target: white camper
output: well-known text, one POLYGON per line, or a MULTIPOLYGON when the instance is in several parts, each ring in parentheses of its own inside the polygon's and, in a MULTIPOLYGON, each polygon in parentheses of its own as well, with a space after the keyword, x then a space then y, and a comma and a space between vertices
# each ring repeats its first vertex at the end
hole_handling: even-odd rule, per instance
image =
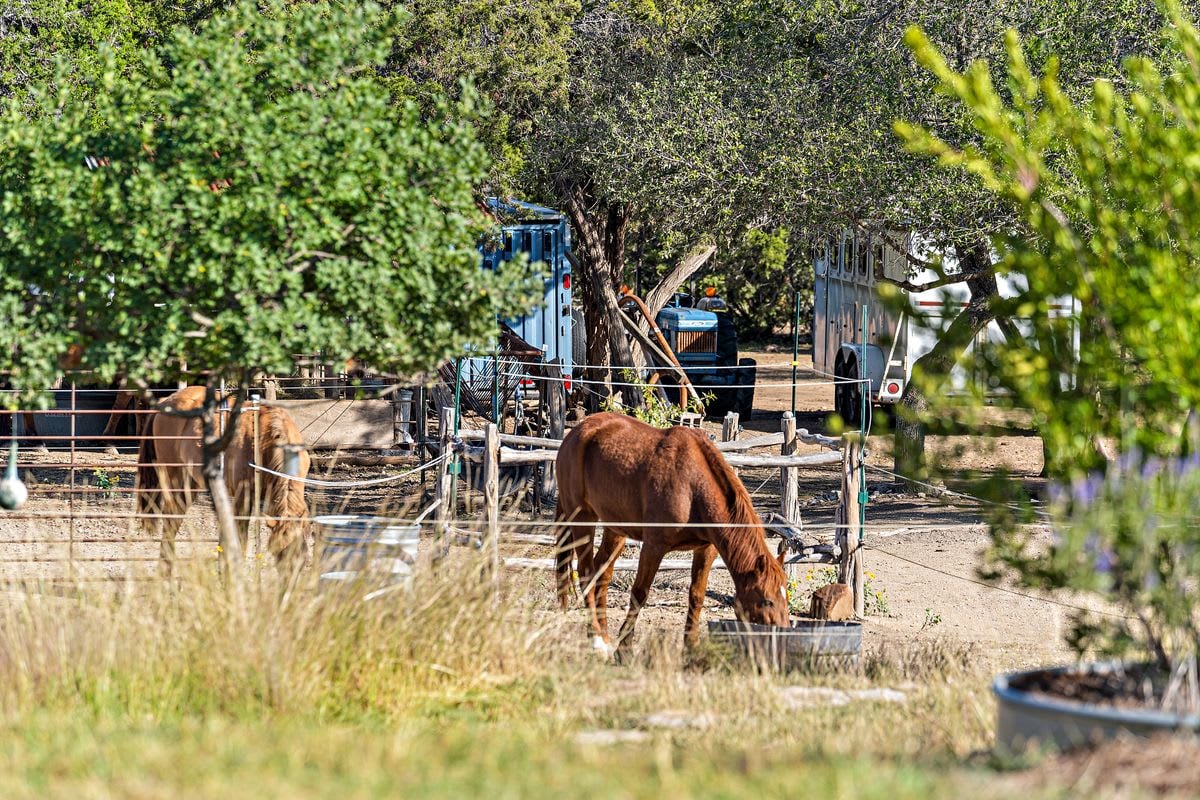
MULTIPOLYGON (((835 386, 835 409, 851 427, 861 424, 861 387, 869 384, 868 414, 873 406, 889 406, 898 403, 910 378, 913 364, 936 344, 938 334, 969 301, 969 288, 960 282, 918 292, 901 290, 908 307, 898 311, 880 300, 876 288, 887 279, 922 285, 938 280, 939 275, 930 268, 914 269, 913 264, 940 262, 947 275, 959 271, 954 252, 942 252, 914 233, 889 234, 887 240, 861 232, 845 231, 840 238, 831 238, 814 247, 814 289, 813 358, 815 371, 843 380, 835 386), (852 382, 860 379, 865 365, 866 384, 852 382), (902 253, 892 243, 906 249, 902 253)), ((984 374, 969 373, 960 364, 951 371, 951 391, 963 391, 973 386, 989 398, 998 395, 984 374)), ((999 295, 1010 298, 1025 289, 1021 276, 997 275, 999 295)), ((1066 297, 1052 305, 1052 315, 1077 319, 1077 300, 1066 297)), ((1004 341, 1000 328, 994 321, 978 334, 968 350, 985 341, 1004 341)), ((1032 329, 1028 320, 1014 319, 1015 327, 1027 336, 1032 329)), ((1078 330, 1072 336, 1078 349, 1078 330)))

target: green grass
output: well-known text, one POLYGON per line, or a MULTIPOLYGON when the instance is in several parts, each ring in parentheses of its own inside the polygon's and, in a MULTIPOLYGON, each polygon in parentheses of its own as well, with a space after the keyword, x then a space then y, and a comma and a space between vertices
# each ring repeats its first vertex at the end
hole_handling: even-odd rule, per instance
POLYGON ((575 746, 570 738, 536 725, 409 718, 389 722, 325 723, 296 714, 269 720, 239 720, 221 716, 182 718, 154 723, 117 714, 99 716, 42 712, 25 715, 0 729, 0 795, 7 797, 232 797, 367 797, 390 796, 448 798, 632 797, 643 798, 704 797, 721 798, 807 796, 892 799, 952 796, 984 784, 985 775, 878 759, 824 758, 776 745, 748 747, 711 738, 701 743, 659 734, 647 742, 613 746, 575 746))
POLYGON ((514 581, 499 601, 470 569, 426 580, 410 598, 368 603, 301 589, 280 604, 275 588, 254 592, 234 605, 208 575, 188 576, 180 587, 103 595, 87 592, 66 598, 30 590, 3 595, 0 619, 0 797, 421 797, 558 798, 795 797, 850 798, 1003 797, 1007 791, 978 754, 988 749, 994 712, 986 682, 955 649, 933 645, 869 660, 862 674, 763 676, 711 652, 684 664, 676 634, 643 634, 639 663, 623 667, 600 663, 588 651, 580 622, 551 610, 549 595, 514 581), (778 692, 785 685, 906 686, 907 701, 794 710, 778 692), (662 730, 648 725, 647 715, 665 711, 708 713, 704 726, 662 730), (579 743, 580 731, 641 731, 644 741, 612 745, 579 743))

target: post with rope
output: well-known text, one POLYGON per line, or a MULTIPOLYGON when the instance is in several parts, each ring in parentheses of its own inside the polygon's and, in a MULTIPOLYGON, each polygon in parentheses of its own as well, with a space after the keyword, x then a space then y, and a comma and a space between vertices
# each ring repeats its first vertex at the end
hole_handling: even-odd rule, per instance
POLYGON ((438 452, 441 460, 438 466, 438 475, 435 487, 434 531, 436 539, 435 559, 444 557, 448 551, 448 520, 452 517, 453 501, 451 463, 454 459, 450 457, 453 443, 454 408, 444 407, 439 410, 438 443, 438 452))
POLYGON ((485 546, 490 556, 491 577, 498 587, 500 576, 499 535, 499 481, 500 439, 498 426, 494 423, 487 423, 484 434, 483 472, 485 525, 486 523, 485 546))
POLYGON ((862 554, 861 493, 863 489, 862 472, 864 453, 862 435, 856 432, 843 434, 842 486, 840 503, 836 514, 837 536, 842 555, 839 567, 839 582, 849 586, 853 595, 855 616, 862 619, 865 615, 865 598, 862 554))

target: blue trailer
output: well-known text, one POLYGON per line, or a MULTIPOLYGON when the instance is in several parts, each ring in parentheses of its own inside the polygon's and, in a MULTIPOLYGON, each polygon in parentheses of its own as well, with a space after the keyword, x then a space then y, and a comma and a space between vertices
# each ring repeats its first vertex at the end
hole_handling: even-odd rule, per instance
POLYGON ((523 316, 502 321, 507 327, 524 341, 542 352, 542 360, 547 363, 557 363, 561 369, 568 388, 574 366, 572 343, 573 328, 571 284, 572 278, 568 256, 571 246, 571 236, 568 222, 564 215, 552 209, 520 201, 491 198, 485 202, 489 210, 501 223, 501 241, 483 243, 483 268, 495 270, 501 263, 514 260, 522 252, 528 258, 529 270, 545 272, 543 301, 523 316))
POLYGON ((499 423, 510 412, 519 425, 526 400, 539 399, 549 385, 564 393, 570 391, 574 370, 572 293, 570 260, 571 234, 566 216, 552 209, 520 201, 491 198, 484 203, 488 212, 500 224, 497 232, 480 242, 482 268, 493 270, 524 255, 529 270, 543 278, 543 300, 523 316, 499 321, 501 330, 488 355, 472 355, 442 369, 445 383, 459 386, 463 403, 479 414, 499 423))

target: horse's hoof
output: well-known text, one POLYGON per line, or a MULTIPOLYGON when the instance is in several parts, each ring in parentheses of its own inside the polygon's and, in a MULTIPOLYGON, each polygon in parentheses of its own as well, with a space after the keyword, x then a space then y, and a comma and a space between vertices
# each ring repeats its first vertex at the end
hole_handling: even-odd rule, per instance
POLYGON ((114 446, 109 446, 104 450, 104 454, 110 456, 116 456, 120 455, 118 449, 114 446))
POLYGON ((603 639, 603 637, 597 635, 593 637, 592 644, 592 651, 605 660, 609 660, 613 657, 614 651, 613 647, 603 639))

